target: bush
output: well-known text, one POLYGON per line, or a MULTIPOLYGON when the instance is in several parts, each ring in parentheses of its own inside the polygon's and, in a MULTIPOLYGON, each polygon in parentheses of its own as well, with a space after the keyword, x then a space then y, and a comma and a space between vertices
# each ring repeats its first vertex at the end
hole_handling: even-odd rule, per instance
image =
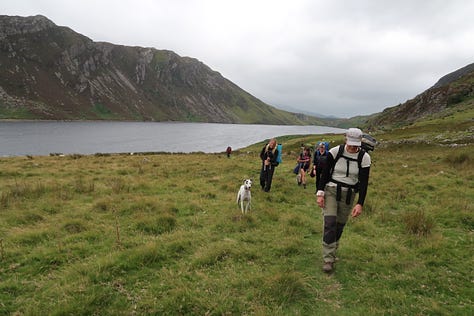
POLYGON ((415 235, 422 236, 426 236, 430 234, 434 225, 434 221, 430 218, 425 215, 424 211, 414 211, 406 213, 403 217, 403 221, 408 232, 415 235))
POLYGON ((471 162, 471 158, 469 154, 467 153, 460 153, 456 155, 451 155, 446 158, 446 161, 454 166, 460 165, 466 163, 466 164, 471 162))

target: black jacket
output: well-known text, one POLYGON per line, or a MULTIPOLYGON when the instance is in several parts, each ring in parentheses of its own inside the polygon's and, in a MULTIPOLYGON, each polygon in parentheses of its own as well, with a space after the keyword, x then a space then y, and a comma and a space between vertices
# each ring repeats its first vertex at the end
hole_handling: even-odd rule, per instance
POLYGON ((267 143, 262 149, 261 154, 260 152, 260 157, 262 161, 262 164, 268 157, 270 158, 270 162, 272 166, 278 166, 278 162, 276 160, 278 156, 278 149, 274 148, 273 150, 269 150, 268 145, 267 143))

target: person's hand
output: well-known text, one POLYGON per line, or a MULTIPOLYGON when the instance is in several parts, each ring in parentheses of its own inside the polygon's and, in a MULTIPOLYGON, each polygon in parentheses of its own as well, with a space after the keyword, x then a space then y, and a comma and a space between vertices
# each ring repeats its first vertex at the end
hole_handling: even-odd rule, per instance
POLYGON ((358 204, 356 204, 352 210, 352 217, 358 217, 362 212, 362 205, 358 204))
POLYGON ((325 200, 324 196, 317 196, 317 203, 319 207, 324 208, 325 206, 325 200))

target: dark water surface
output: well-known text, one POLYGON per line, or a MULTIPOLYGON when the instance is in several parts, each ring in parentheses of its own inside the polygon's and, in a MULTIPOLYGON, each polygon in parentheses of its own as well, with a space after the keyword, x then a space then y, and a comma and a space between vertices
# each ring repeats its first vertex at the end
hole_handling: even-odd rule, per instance
POLYGON ((285 135, 294 135, 336 133, 344 133, 343 129, 319 126, 254 125, 235 124, 150 122, 73 122, 51 121, 9 121, 0 123, 0 156, 41 155, 47 155, 51 153, 76 154, 139 152, 203 152, 208 153, 223 152, 229 145, 235 150, 274 137, 285 135))

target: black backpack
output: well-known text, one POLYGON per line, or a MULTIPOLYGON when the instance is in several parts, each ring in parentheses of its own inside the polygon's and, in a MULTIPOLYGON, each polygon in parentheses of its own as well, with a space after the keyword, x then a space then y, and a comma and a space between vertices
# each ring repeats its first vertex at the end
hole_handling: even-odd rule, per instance
POLYGON ((361 144, 361 148, 365 150, 366 152, 374 150, 376 145, 377 145, 377 141, 375 138, 368 134, 363 134, 362 137, 361 144))

